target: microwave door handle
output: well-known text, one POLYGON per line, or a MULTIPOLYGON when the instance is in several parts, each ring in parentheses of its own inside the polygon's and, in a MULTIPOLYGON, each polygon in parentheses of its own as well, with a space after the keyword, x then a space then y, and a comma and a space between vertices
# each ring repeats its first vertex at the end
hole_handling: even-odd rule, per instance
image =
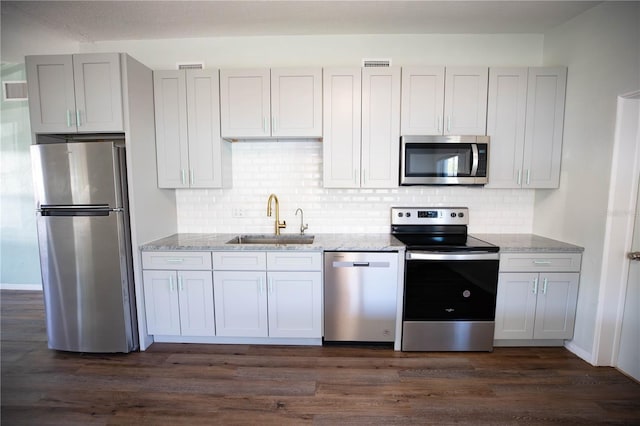
POLYGON ((477 144, 473 143, 475 144, 471 144, 472 152, 472 161, 471 176, 476 176, 477 174, 478 167, 479 161, 479 156, 477 144))

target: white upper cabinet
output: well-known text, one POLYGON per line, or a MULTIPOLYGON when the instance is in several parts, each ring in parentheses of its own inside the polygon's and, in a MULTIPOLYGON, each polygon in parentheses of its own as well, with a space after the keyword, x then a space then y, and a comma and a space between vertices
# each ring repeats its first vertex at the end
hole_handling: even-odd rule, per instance
POLYGON ((230 148, 221 140, 220 133, 219 106, 219 79, 217 70, 172 70, 154 72, 154 96, 155 100, 158 185, 162 188, 219 188, 229 184, 227 169, 230 163, 230 148))
POLYGON ((313 137, 318 138, 322 136, 322 72, 320 68, 285 68, 281 69, 252 69, 222 70, 220 86, 221 118, 222 136, 229 139, 244 138, 289 137, 313 137))
POLYGON ((447 135, 486 135, 486 128, 487 95, 488 81, 488 67, 446 67, 444 115, 445 120, 443 133, 447 135))
POLYGON ((524 150, 525 120, 527 93, 527 68, 491 68, 489 79, 489 90, 487 120, 487 134, 490 138, 489 153, 489 182, 485 187, 494 188, 517 188, 521 186, 522 178, 522 165, 524 150))
POLYGON ((488 68, 484 67, 408 67, 402 69, 402 106, 401 135, 484 135, 486 131, 486 119, 488 68))
POLYGON ((438 67, 402 67, 402 94, 401 135, 441 135, 443 130, 444 86, 445 69, 442 65, 438 67))
POLYGON ((324 111, 323 164, 324 188, 393 188, 398 187, 400 119, 400 68, 352 68, 348 69, 324 69, 324 111))
POLYGON ((396 67, 387 68, 362 68, 362 109, 361 188, 394 188, 398 186, 399 174, 400 105, 400 92, 401 80, 400 69, 396 67))
POLYGON ((273 68, 271 72, 271 107, 272 125, 271 130, 272 136, 285 137, 322 137, 322 70, 318 68, 287 68, 279 69, 273 68))
POLYGON ((102 132, 123 132, 123 118, 120 55, 115 53, 60 55, 26 56, 26 63, 32 133, 102 132))
POLYGON ((362 115, 361 104, 362 79, 360 68, 325 68, 323 72, 323 114, 324 118, 323 127, 323 186, 327 188, 358 188, 360 184, 361 120, 362 115))
POLYGON ((526 172, 523 178, 523 187, 538 188, 557 188, 559 184, 564 115, 567 67, 542 67, 528 69, 528 88, 523 167, 526 172))
POLYGON ((492 188, 557 188, 559 184, 566 81, 566 68, 492 68, 490 74, 489 94, 487 120, 487 133, 491 138, 490 145, 489 182, 485 187, 492 188))

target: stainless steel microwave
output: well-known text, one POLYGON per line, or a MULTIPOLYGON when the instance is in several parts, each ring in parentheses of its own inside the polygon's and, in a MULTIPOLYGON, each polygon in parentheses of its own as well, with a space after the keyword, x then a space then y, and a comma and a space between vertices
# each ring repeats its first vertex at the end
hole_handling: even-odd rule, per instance
POLYGON ((490 138, 486 136, 435 136, 428 135, 424 136, 401 136, 400 169, 400 185, 483 185, 487 183, 487 177, 489 142, 490 138))

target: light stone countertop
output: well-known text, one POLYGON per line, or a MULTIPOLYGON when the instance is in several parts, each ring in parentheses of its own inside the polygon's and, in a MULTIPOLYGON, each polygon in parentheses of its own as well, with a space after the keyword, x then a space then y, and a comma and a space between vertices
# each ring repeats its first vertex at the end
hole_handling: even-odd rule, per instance
POLYGON ((579 253, 584 251, 583 247, 544 237, 533 234, 470 234, 473 236, 487 242, 491 243, 500 247, 500 253, 531 252, 574 252, 579 253))
POLYGON ((322 251, 405 251, 405 245, 389 234, 310 234, 315 236, 313 244, 228 244, 226 242, 240 234, 213 234, 191 233, 177 233, 164 238, 146 243, 140 246, 141 251, 170 251, 189 250, 198 251, 239 250, 243 251, 258 250, 322 251))
MULTIPOLYGON (((405 251, 404 244, 389 234, 309 234, 315 236, 313 244, 227 244, 227 242, 239 234, 178 233, 141 245, 139 250, 148 251, 175 251, 186 250, 199 251, 238 250, 242 251, 259 250, 321 251, 405 251)), ((501 253, 534 252, 583 252, 584 248, 579 246, 532 234, 470 234, 475 237, 498 246, 501 253)))

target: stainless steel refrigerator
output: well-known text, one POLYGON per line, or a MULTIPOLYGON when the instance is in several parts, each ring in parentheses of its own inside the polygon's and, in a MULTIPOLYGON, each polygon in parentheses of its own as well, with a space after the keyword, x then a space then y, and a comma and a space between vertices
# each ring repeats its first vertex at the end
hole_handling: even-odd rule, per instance
MULTIPOLYGON (((129 352, 138 349, 138 341, 132 268, 132 256, 129 224, 124 140, 117 138, 84 140, 63 139, 56 143, 33 144, 31 149, 37 208, 37 226, 43 283, 48 344, 51 349, 80 352, 129 352)), ((42 138, 47 141, 58 140, 54 138, 42 138)))

